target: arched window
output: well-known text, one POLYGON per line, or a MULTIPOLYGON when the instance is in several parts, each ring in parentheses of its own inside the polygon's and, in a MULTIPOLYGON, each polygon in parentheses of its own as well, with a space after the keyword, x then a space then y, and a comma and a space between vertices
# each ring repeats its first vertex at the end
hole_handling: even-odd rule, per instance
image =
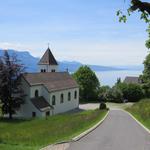
POLYGON ((72 100, 71 99, 71 93, 69 91, 68 96, 68 101, 72 100))
POLYGON ((38 90, 35 90, 35 97, 39 97, 39 93, 38 90))
POLYGON ((44 69, 43 72, 46 72, 46 69, 44 69))
POLYGON ((41 69, 41 72, 43 72, 43 69, 41 69))
POLYGON ((77 91, 75 91, 74 94, 74 99, 77 99, 77 91))
POLYGON ((56 105, 56 103, 55 98, 56 100, 55 95, 53 95, 52 98, 52 105, 56 105))
POLYGON ((64 96, 65 95, 61 94, 60 99, 60 103, 63 103, 64 101, 64 96))

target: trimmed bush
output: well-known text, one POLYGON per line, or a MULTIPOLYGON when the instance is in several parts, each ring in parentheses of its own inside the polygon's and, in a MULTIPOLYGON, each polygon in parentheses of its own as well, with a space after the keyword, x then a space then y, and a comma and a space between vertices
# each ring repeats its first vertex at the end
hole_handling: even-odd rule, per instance
POLYGON ((102 110, 108 109, 107 108, 107 107, 105 103, 103 102, 101 102, 100 105, 99 109, 102 110))

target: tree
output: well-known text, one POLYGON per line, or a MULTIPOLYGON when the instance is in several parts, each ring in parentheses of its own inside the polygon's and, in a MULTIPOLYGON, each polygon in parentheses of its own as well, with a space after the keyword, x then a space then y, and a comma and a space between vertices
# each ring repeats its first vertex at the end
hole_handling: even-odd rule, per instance
POLYGON ((110 88, 107 92, 106 95, 106 97, 107 101, 112 102, 118 103, 122 103, 123 101, 123 96, 122 92, 119 88, 115 87, 110 88))
POLYGON ((148 49, 150 48, 150 17, 149 19, 150 11, 150 3, 148 2, 144 2, 141 0, 131 0, 130 3, 131 4, 129 8, 127 8, 127 12, 124 12, 120 10, 117 11, 117 16, 119 16, 119 21, 122 22, 126 23, 127 19, 127 16, 129 16, 135 11, 139 11, 137 12, 141 13, 141 15, 140 19, 143 20, 144 20, 144 22, 148 24, 148 27, 146 31, 148 32, 148 40, 146 42, 146 44, 145 44, 148 49))
POLYGON ((106 94, 108 91, 109 89, 110 91, 110 87, 108 86, 101 86, 99 90, 99 98, 100 102, 106 102, 107 101, 106 94))
POLYGON ((80 100, 89 101, 94 101, 98 99, 98 93, 100 85, 99 81, 96 75, 90 68, 91 67, 85 66, 81 66, 73 75, 74 79, 76 80, 79 85, 80 91, 80 100))
POLYGON ((140 100, 143 96, 143 94, 141 86, 138 84, 128 84, 128 91, 126 97, 130 102, 135 102, 140 100))
POLYGON ((141 85, 137 84, 129 83, 131 84, 121 83, 117 85, 117 88, 120 89, 123 94, 123 98, 129 100, 127 101, 134 102, 140 100, 143 96, 143 91, 141 85))
POLYGON ((134 11, 138 10, 142 12, 148 12, 146 13, 150 14, 150 3, 146 2, 142 2, 141 0, 131 0, 131 4, 130 8, 133 12, 134 11))
POLYGON ((20 105, 24 103, 23 99, 24 95, 22 90, 21 87, 21 73, 22 73, 24 69, 23 65, 19 64, 19 62, 16 57, 15 55, 11 57, 5 49, 4 56, 5 57, 1 57, 0 60, 0 98, 2 106, 2 113, 5 114, 9 114, 9 118, 12 119, 12 115, 20 108, 20 105))
POLYGON ((148 54, 144 62, 144 68, 143 75, 140 76, 140 78, 142 82, 142 86, 144 90, 144 93, 146 97, 150 97, 150 54, 148 54))
POLYGON ((121 78, 117 78, 116 86, 117 85, 121 83, 121 78))

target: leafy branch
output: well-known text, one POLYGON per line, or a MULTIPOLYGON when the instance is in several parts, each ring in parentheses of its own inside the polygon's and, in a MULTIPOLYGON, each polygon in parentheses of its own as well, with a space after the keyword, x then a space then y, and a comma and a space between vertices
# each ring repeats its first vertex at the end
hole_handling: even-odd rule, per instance
POLYGON ((145 44, 148 49, 150 48, 150 17, 149 19, 150 11, 150 3, 146 2, 142 2, 141 0, 131 0, 131 5, 127 10, 125 13, 123 11, 119 10, 118 10, 116 14, 119 18, 119 22, 121 22, 126 23, 127 21, 127 17, 129 17, 134 11, 138 11, 140 14, 140 19, 144 21, 147 25, 148 23, 148 27, 146 31, 148 34, 148 40, 146 40, 146 44, 145 44))

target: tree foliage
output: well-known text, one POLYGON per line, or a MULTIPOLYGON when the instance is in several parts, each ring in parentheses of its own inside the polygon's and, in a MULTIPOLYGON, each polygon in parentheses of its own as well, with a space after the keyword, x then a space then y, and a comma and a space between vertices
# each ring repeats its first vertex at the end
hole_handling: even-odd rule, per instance
POLYGON ((80 100, 89 101, 94 101, 98 99, 98 93, 100 85, 99 81, 96 75, 90 68, 91 67, 86 66, 82 66, 77 70, 78 71, 74 73, 73 76, 79 85, 80 91, 80 100))
POLYGON ((99 90, 99 98, 100 102, 106 102, 107 100, 106 96, 107 92, 111 89, 110 88, 109 86, 101 86, 99 90))
POLYGON ((150 54, 148 54, 144 62, 144 68, 143 75, 140 76, 142 82, 142 86, 144 90, 144 93, 146 97, 150 97, 150 54))
POLYGON ((106 100, 110 102, 121 103, 123 102, 123 96, 122 92, 119 88, 115 87, 113 87, 109 89, 106 94, 106 100))
POLYGON ((11 57, 6 50, 4 53, 4 57, 1 57, 0 60, 0 97, 2 109, 2 113, 5 114, 9 114, 9 118, 11 119, 13 114, 15 113, 18 108, 19 110, 20 105, 23 104, 23 92, 21 88, 21 74, 23 71, 24 67, 20 64, 17 62, 19 62, 16 57, 15 55, 11 57))
POLYGON ((131 84, 121 83, 117 85, 117 89, 118 87, 121 91, 123 95, 123 99, 127 99, 128 101, 133 102, 140 100, 143 96, 143 91, 141 85, 137 84, 129 83, 131 84))
POLYGON ((123 10, 118 10, 117 12, 117 16, 119 16, 119 22, 124 22, 125 24, 127 20, 127 16, 130 16, 134 11, 138 11, 140 14, 140 19, 144 21, 148 26, 146 32, 147 30, 148 36, 148 40, 146 40, 146 44, 145 44, 148 49, 150 48, 150 17, 149 19, 150 11, 150 3, 148 2, 144 2, 141 0, 131 0, 130 3, 130 7, 126 9, 128 10, 125 12, 121 11, 123 10))
POLYGON ((125 99, 129 101, 129 102, 133 102, 138 101, 142 98, 144 97, 143 90, 140 84, 127 84, 123 82, 118 81, 120 82, 118 83, 116 83, 112 88, 105 86, 101 87, 99 92, 100 98, 101 101, 104 102, 108 101, 109 102, 113 102, 120 103, 124 102, 125 99))

